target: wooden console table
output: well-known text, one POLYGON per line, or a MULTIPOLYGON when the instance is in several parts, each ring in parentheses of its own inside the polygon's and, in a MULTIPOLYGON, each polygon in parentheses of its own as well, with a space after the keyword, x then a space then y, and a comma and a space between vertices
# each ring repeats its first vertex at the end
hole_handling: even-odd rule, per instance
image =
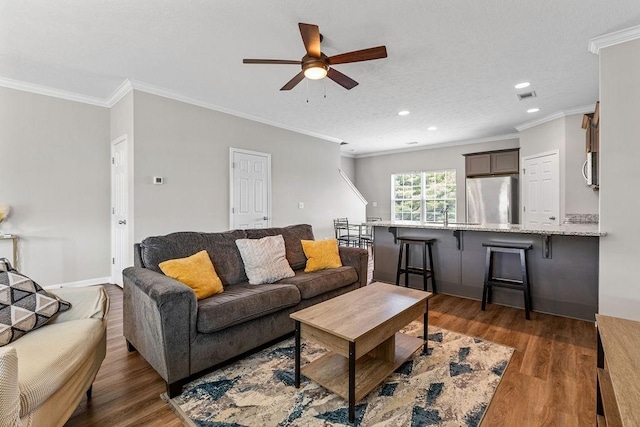
MULTIPOLYGON (((17 269, 18 268, 17 264, 18 262, 17 249, 18 237, 19 236, 15 235, 5 234, 7 235, 0 235, 0 241, 8 240, 12 240, 12 263, 13 267, 17 269)), ((1 259, 2 255, 0 255, 1 259)))
POLYGON ((597 360, 597 401, 596 414, 598 426, 640 426, 640 322, 596 314, 598 355, 597 360))

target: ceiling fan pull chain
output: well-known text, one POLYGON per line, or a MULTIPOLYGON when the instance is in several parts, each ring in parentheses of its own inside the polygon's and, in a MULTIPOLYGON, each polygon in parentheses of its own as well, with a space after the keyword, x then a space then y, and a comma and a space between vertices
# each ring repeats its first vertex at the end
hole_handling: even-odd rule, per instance
POLYGON ((309 88, 309 82, 307 78, 306 83, 306 87, 305 91, 306 95, 306 102, 309 103, 309 95, 308 97, 309 91, 308 86, 309 88))
POLYGON ((324 87, 324 97, 326 100, 327 95, 326 97, 326 79, 322 79, 325 81, 323 81, 324 87))

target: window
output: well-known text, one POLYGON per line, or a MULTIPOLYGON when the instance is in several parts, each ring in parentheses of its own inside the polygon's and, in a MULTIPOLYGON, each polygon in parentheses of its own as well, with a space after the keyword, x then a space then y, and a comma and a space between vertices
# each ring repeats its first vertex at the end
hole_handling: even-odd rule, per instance
POLYGON ((393 209, 392 216, 393 220, 439 222, 443 221, 443 209, 448 208, 448 221, 456 221, 456 169, 451 170, 392 174, 392 203, 393 209))

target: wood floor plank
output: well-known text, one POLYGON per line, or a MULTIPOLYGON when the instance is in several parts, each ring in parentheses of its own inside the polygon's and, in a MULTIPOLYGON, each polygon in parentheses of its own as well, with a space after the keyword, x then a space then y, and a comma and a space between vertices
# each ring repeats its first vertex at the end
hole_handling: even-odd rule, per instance
MULTIPOLYGON (((595 425, 595 391, 596 335, 593 323, 533 312, 531 320, 525 320, 523 310, 492 304, 483 312, 478 301, 438 294, 429 301, 429 324, 516 348, 513 356, 483 420, 482 426, 572 426, 595 425)), ((155 426, 170 427, 183 425, 170 408, 159 396, 165 392, 165 385, 161 378, 137 352, 128 353, 122 333, 122 290, 114 285, 107 285, 111 306, 108 323, 107 355, 94 384, 92 400, 83 400, 66 426, 155 426)))

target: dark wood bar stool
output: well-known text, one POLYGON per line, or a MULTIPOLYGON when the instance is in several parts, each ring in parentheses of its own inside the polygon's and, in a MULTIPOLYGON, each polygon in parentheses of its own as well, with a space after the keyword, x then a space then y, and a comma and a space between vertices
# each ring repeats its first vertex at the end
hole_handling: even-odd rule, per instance
POLYGON ((526 251, 532 248, 532 244, 524 243, 498 242, 488 242, 483 244, 487 249, 485 268, 485 274, 482 301, 482 310, 485 311, 486 303, 491 301, 491 292, 493 287, 501 287, 523 291, 524 296, 525 316, 528 321, 530 318, 531 304, 530 287, 526 256, 526 251), (519 254, 520 260, 521 280, 494 277, 494 260, 493 253, 502 253, 519 254))
POLYGON ((432 244, 437 240, 432 238, 408 237, 398 237, 397 240, 400 245, 398 261, 398 265, 395 285, 400 285, 400 278, 403 273, 405 275, 404 282, 405 287, 408 287, 408 280, 409 274, 414 274, 423 276, 423 290, 427 292, 427 282, 429 278, 431 279, 432 293, 436 295, 436 282, 434 264, 432 252, 432 244), (410 247, 413 245, 418 245, 423 247, 422 267, 410 266, 410 247), (405 254, 405 261, 404 268, 402 267, 403 251, 405 254))

